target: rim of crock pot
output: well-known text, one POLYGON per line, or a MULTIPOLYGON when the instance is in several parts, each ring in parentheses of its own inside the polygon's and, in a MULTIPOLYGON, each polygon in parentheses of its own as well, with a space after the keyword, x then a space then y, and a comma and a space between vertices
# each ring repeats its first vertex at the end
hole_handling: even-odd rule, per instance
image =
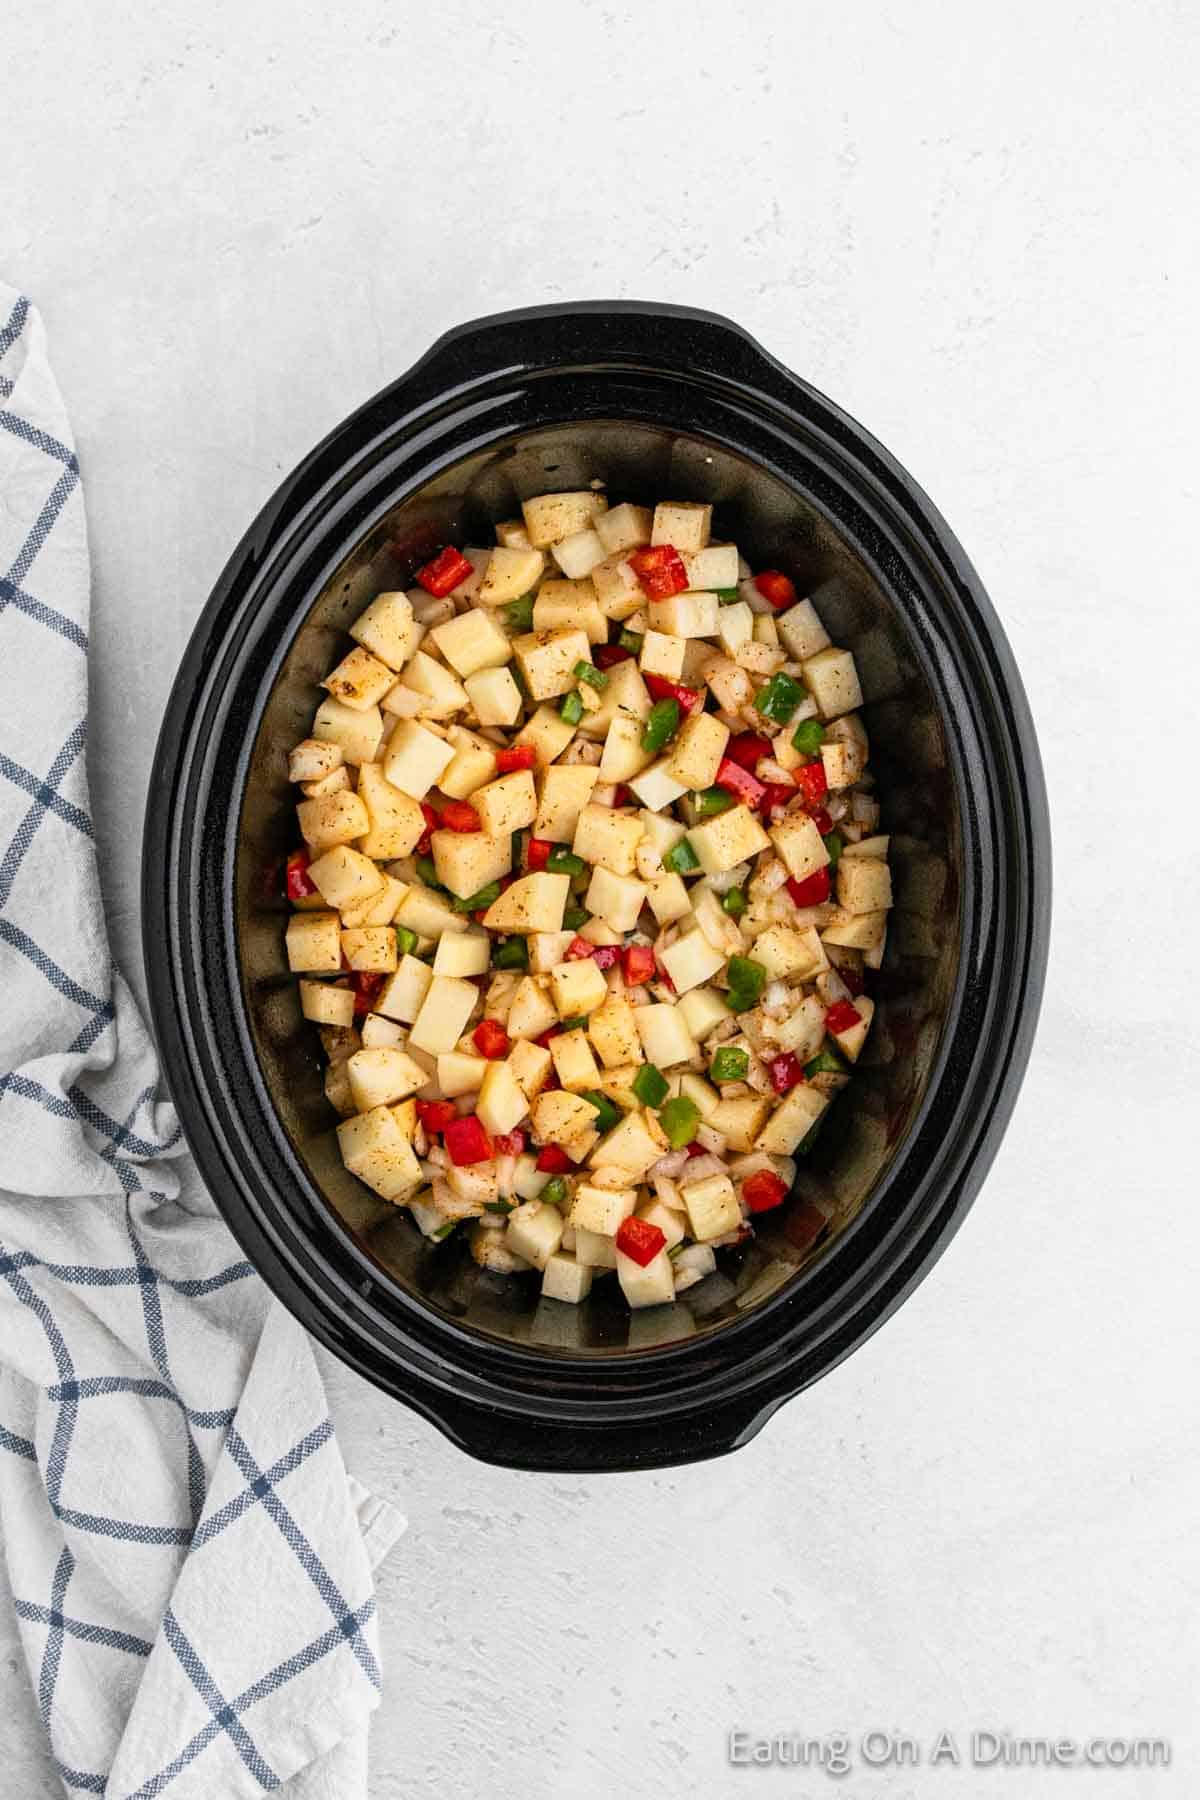
POLYGON ((232 699, 225 664, 246 672, 270 606, 288 594, 289 617, 240 712, 238 766, 222 834, 223 932, 219 961, 199 986, 212 1002, 216 970, 223 972, 259 1110, 318 1227, 332 1233, 360 1279, 348 1279, 309 1232, 283 1229, 256 1184, 275 1185, 260 1164, 204 1009, 186 1008, 187 973, 174 953, 150 976, 171 1084, 202 1110, 206 1143, 201 1168, 220 1161, 222 1198, 235 1182, 233 1229, 251 1227, 248 1251, 271 1252, 276 1286, 313 1332, 378 1382, 382 1372, 346 1342, 348 1321, 324 1312, 333 1296, 371 1348, 401 1360, 386 1384, 448 1430, 447 1421, 411 1390, 412 1375, 449 1395, 520 1415, 532 1400, 567 1424, 621 1424, 668 1398, 675 1414, 706 1407, 719 1381, 719 1405, 738 1395, 767 1410, 810 1378, 802 1366, 819 1358, 822 1373, 878 1326, 929 1267, 982 1181, 1013 1102, 1034 1026, 1045 935, 1026 884, 1049 879, 1039 832, 1036 750, 1015 668, 983 592, 956 540, 917 485, 869 435, 727 321, 685 309, 592 303, 591 307, 535 309, 459 328, 316 448, 259 516, 220 580, 185 659, 156 768, 155 796, 174 774, 147 839, 147 917, 166 925, 188 914, 188 894, 178 895, 185 843, 213 837, 196 800, 212 796, 213 749, 232 699), (919 1110, 868 1200, 826 1252, 744 1316, 664 1346, 587 1353, 506 1342, 441 1313, 409 1292, 355 1243, 312 1183, 280 1122, 253 1052, 232 927, 237 828, 255 728, 280 664, 320 588, 352 547, 400 499, 470 454, 556 426, 622 417, 707 442, 769 472, 813 502, 901 607, 939 704, 963 821, 962 944, 954 990, 919 1110), (404 390, 489 332, 559 321, 596 323, 603 318, 672 320, 731 339, 808 408, 805 414, 739 378, 607 353, 576 362, 495 364, 405 412, 344 456, 374 412, 391 415, 404 390), (735 415, 738 437, 660 417, 644 401, 634 409, 538 405, 537 416, 513 425, 510 412, 534 386, 549 394, 553 381, 629 377, 667 391, 692 388, 735 415), (975 1046, 953 1086, 954 1127, 933 1150, 887 1227, 862 1257, 860 1241, 905 1176, 935 1107, 946 1106, 947 1065, 958 1050, 967 982, 982 978, 969 957, 991 936, 990 958, 1021 963, 1003 995, 991 983, 984 1018, 971 1023, 975 1046), (979 907, 978 878, 988 874, 963 723, 982 693, 991 705, 992 740, 977 739, 996 871, 1008 894, 1006 945, 979 907), (902 543, 904 570, 926 604, 918 617, 860 532, 821 502, 818 470, 893 549, 902 543), (772 431, 805 465, 802 477, 744 442, 756 429, 772 431), (962 642, 946 643, 947 616, 929 623, 946 605, 947 593, 964 607, 962 642), (369 1306, 381 1288, 404 1315, 403 1326, 369 1306), (494 1366, 494 1377, 461 1368, 449 1347, 494 1366), (420 454, 420 467, 398 482, 391 462, 420 454), (991 759, 1002 738, 1010 766, 1003 782, 991 759), (336 464, 306 497, 301 489, 336 453, 336 464), (1003 883, 1004 860, 1022 864, 1019 879, 1003 883), (259 564, 234 594, 249 551, 259 564), (431 457, 425 435, 453 440, 431 457), (241 1170, 227 1140, 233 1132, 246 1159, 241 1170), (294 563, 312 570, 300 588, 294 563), (834 1357, 819 1353, 840 1337, 834 1357), (208 670, 190 694, 185 683, 208 670))

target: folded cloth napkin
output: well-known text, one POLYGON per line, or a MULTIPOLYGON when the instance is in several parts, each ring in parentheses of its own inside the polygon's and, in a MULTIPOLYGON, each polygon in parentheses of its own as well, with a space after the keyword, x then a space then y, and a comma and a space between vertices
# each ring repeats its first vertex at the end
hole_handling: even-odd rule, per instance
POLYGON ((372 1570, 403 1527, 402 1517, 346 1476, 308 1340, 257 1279, 205 1196, 183 1201, 173 1159, 185 1154, 172 1106, 157 1098, 156 1055, 129 990, 109 959, 85 775, 89 569, 78 463, 36 312, 0 285, 0 976, 0 1528, 33 1689, 65 1789, 119 1800, 253 1795, 280 1787, 307 1800, 365 1796, 365 1725, 381 1694, 372 1570))

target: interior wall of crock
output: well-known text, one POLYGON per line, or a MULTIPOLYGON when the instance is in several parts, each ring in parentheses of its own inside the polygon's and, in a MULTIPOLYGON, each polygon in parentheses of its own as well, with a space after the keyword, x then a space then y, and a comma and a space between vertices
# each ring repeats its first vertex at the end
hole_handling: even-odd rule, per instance
POLYGON ((469 1327, 554 1350, 609 1351, 674 1342, 742 1315, 824 1252, 861 1208, 902 1140, 925 1092, 956 970, 958 909, 955 795, 939 711, 901 613, 826 516, 788 484, 716 445, 638 424, 599 421, 538 431, 467 459, 394 507, 349 554, 307 609, 263 713, 242 811, 235 895, 244 999, 264 1076, 290 1144, 341 1224, 391 1278, 469 1327), (662 497, 712 500, 715 537, 735 539, 755 565, 782 567, 813 598, 835 640, 853 648, 860 669, 885 830, 891 833, 896 900, 885 963, 876 980, 877 1016, 853 1082, 837 1099, 812 1155, 801 1164, 794 1200, 763 1220, 749 1245, 722 1253, 719 1271, 668 1307, 630 1315, 613 1283, 599 1282, 582 1308, 539 1300, 535 1277, 504 1279, 479 1271, 460 1243, 430 1244, 406 1215, 383 1203, 344 1170, 337 1150, 335 1114, 325 1098, 318 1031, 303 1020, 282 945, 286 908, 272 875, 294 843, 294 793, 287 781, 287 751, 309 728, 324 674, 346 652, 345 627, 379 590, 410 584, 414 568, 443 541, 489 543, 494 522, 518 512, 521 499, 546 489, 582 486, 603 479, 612 497, 651 503, 662 497), (830 1221, 816 1247, 801 1214, 801 1201, 812 1202, 830 1221))

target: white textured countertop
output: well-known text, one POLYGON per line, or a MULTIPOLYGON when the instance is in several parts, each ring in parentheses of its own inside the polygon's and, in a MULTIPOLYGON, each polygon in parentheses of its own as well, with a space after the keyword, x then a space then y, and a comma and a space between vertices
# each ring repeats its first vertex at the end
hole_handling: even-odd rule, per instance
MULTIPOLYGON (((426 1425, 325 1359, 336 1422, 351 1468, 404 1503, 412 1528, 381 1575, 387 1693, 374 1735, 374 1798, 523 1800, 741 1792, 795 1796, 1191 1796, 1200 1790, 1197 1509, 1196 907, 1197 511, 1197 14, 1181 4, 864 5, 527 5, 184 1, 153 9, 8 0, 0 139, 0 272, 41 306, 81 447, 97 581, 91 769, 117 951, 138 983, 137 832, 159 715, 187 633, 226 554, 279 479, 329 426, 413 360, 447 324, 514 304, 623 294, 724 310, 875 430, 934 496, 974 558, 1011 636, 1041 730, 1055 830, 1057 905, 1050 981, 1034 1063, 1009 1135, 975 1211, 929 1279, 882 1333, 730 1460, 669 1474, 562 1480, 502 1473, 468 1461, 426 1425), (931 1768, 927 1748, 941 1727, 1059 1736, 1165 1734, 1175 1747, 1167 1772, 931 1768), (743 1772, 725 1765, 726 1731, 907 1731, 922 1743, 920 1768, 743 1772)), ((55 1794, 8 1611, 0 1611, 0 1794, 28 1800, 55 1794)))

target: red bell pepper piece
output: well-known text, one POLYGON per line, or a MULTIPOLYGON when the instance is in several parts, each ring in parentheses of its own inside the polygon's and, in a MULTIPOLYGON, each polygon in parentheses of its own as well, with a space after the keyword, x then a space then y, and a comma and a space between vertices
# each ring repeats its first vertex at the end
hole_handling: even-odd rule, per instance
POLYGON ((662 600, 687 589, 688 581, 686 569, 674 545, 647 546, 632 553, 628 561, 646 595, 652 600, 662 600))
POLYGON ((447 546, 434 558, 417 570, 416 581, 433 596, 441 599, 473 574, 472 565, 455 547, 447 546))
POLYGON ((611 804, 614 809, 624 807, 630 804, 630 790, 623 784, 618 784, 615 788, 611 804))
POLYGON ((560 1032, 560 1026, 556 1024, 548 1029, 548 1030, 533 1040, 540 1047, 548 1049, 552 1041, 560 1032))
POLYGON ((505 1057, 509 1048, 509 1038, 504 1028, 497 1020, 485 1018, 475 1028, 472 1035, 473 1041, 481 1056, 489 1060, 495 1060, 505 1057))
POLYGON ((286 894, 288 899, 293 901, 309 898, 317 892, 307 873, 311 860, 307 850, 299 849, 289 855, 286 862, 286 894))
POLYGON ((457 1118, 445 1127, 444 1143, 451 1160, 456 1166, 470 1165, 489 1160, 494 1156, 494 1145, 479 1119, 472 1115, 457 1118))
POLYGON ((785 574, 776 570, 766 570, 754 577, 754 585, 777 611, 794 604, 797 598, 795 586, 785 574))
POLYGON ((443 808, 440 823, 445 828, 458 833, 470 833, 479 832, 482 828, 478 813, 468 802, 450 799, 443 808))
POLYGON ((769 783, 765 785, 760 805, 763 811, 769 813, 776 807, 784 806, 795 797, 794 788, 778 783, 769 783))
POLYGON ((850 1030, 855 1025, 861 1022, 861 1015, 850 1001, 837 1001, 827 1010, 825 1022, 826 1030, 833 1035, 850 1030))
POLYGON ((753 809, 761 804, 768 790, 767 785, 763 783, 743 764, 726 756, 721 759, 716 776, 716 784, 753 809))
POLYGON ((416 1105, 418 1119, 429 1133, 442 1133, 457 1116, 456 1110, 451 1102, 442 1100, 435 1101, 417 1100, 416 1105))
POLYGON ((562 1174, 570 1171, 573 1165, 565 1150, 557 1144, 546 1144, 538 1153, 536 1165, 538 1171, 553 1174, 562 1174))
POLYGON ((515 745, 498 751, 495 756, 497 771, 501 774, 521 770, 530 770, 536 766, 536 751, 532 745, 515 745))
POLYGON ((431 835, 433 830, 438 829, 440 822, 436 811, 426 803, 421 803, 421 811, 425 821, 425 828, 415 847, 414 853, 420 855, 428 855, 431 848, 431 835))
POLYGON ((653 700, 676 699, 682 713, 689 714, 699 705, 702 697, 699 690, 688 687, 654 674, 645 674, 642 679, 653 700))
POLYGON ((689 1159, 695 1159, 707 1153, 704 1146, 697 1141, 693 1140, 684 1148, 689 1159))
POLYGON ((556 846, 552 841, 529 837, 526 848, 526 866, 531 871, 545 870, 550 855, 556 846))
POLYGON ((518 1128, 509 1133, 496 1135, 493 1141, 497 1154, 512 1155, 519 1155, 524 1151, 526 1143, 525 1133, 518 1128))
POLYGON ((806 808, 814 809, 829 791, 823 762, 819 758, 805 765, 800 766, 793 771, 793 781, 802 794, 806 808))
POLYGON ((618 644, 604 644, 596 647, 593 652, 593 660, 596 667, 602 670, 607 670, 620 662, 631 658, 631 652, 623 646, 618 644))
POLYGON ((834 828, 832 818, 824 808, 819 808, 810 814, 820 836, 824 837, 830 834, 834 828))
POLYGON ((631 945, 624 950, 623 959, 624 978, 627 985, 632 986, 642 985, 655 977, 655 961, 652 947, 643 945, 631 945))
POLYGON ((752 1214, 770 1210, 780 1205, 787 1196, 787 1187, 781 1178, 771 1170, 758 1170, 746 1178, 742 1187, 742 1197, 748 1209, 752 1214))
POLYGON ((770 740, 755 733, 743 732, 732 737, 726 748, 726 757, 744 768, 753 771, 760 760, 771 755, 773 747, 770 740))
POLYGON ((356 971, 352 973, 352 984, 355 990, 354 1009, 354 1017, 363 1017, 373 1009, 375 1001, 386 979, 385 974, 356 971))
POLYGON ((798 907, 808 907, 822 904, 828 900, 830 895, 830 879, 828 865, 818 870, 813 874, 803 879, 788 878, 786 885, 791 898, 798 907))
POLYGON ((630 1215, 623 1220, 617 1231, 615 1241, 617 1250, 644 1268, 662 1250, 667 1240, 661 1228, 646 1220, 630 1215))
POLYGON ((857 996, 864 992, 865 984, 864 970, 856 967, 848 966, 838 968, 838 973, 852 995, 857 996))
POLYGON ((783 1095, 789 1092, 803 1081, 803 1068, 797 1057, 791 1053, 786 1053, 767 1060, 767 1071, 773 1087, 778 1094, 783 1095))
POLYGON ((566 951, 566 958, 570 960, 582 960, 592 957, 596 947, 588 941, 577 935, 572 940, 566 951))

